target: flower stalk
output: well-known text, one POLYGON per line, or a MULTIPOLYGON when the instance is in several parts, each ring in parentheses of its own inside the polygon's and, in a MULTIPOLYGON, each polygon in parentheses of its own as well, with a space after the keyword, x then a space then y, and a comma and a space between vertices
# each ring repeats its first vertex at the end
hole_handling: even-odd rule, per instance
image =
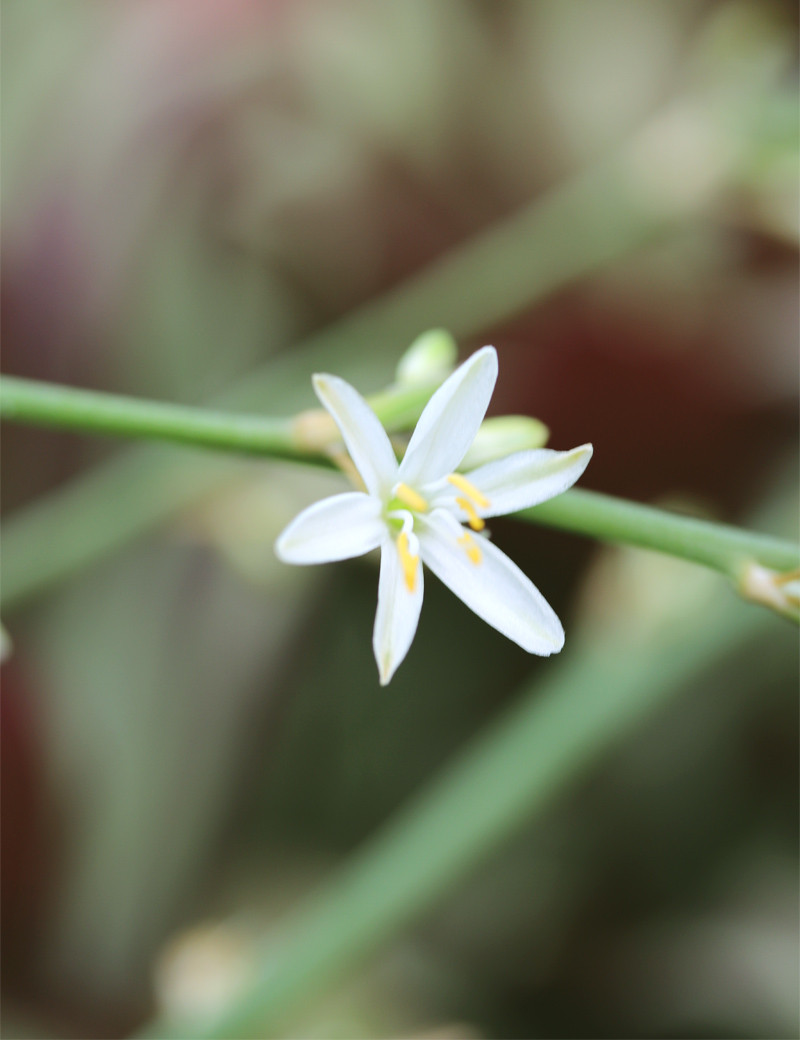
MULTIPOLYGON (((173 442, 230 453, 255 455, 329 467, 334 465, 327 436, 311 441, 303 425, 311 414, 327 425, 327 434, 333 437, 335 426, 326 412, 318 411, 291 419, 243 415, 137 399, 6 376, 0 377, 0 419, 84 433, 173 442)), ((654 550, 709 567, 727 576, 747 598, 770 605, 763 597, 753 597, 742 577, 755 564, 779 573, 791 572, 800 566, 800 547, 793 542, 726 525, 698 519, 590 491, 573 489, 554 499, 515 514, 515 519, 543 524, 604 541, 654 550)), ((384 427, 397 432, 408 429, 418 418, 437 386, 400 385, 367 398, 384 427)), ((1 595, 5 607, 23 599, 29 590, 22 575, 15 579, 9 558, 1 595)), ((34 590, 46 587, 43 581, 34 590)))
POLYGON ((515 519, 544 524, 599 540, 653 550, 700 564, 719 572, 738 584, 747 568, 755 561, 780 572, 793 570, 800 565, 800 544, 725 524, 705 520, 583 489, 573 489, 565 495, 516 514, 515 519))
MULTIPOLYGON (((4 375, 0 380, 0 417, 7 421, 100 435, 174 442, 199 448, 324 464, 322 457, 338 439, 337 427, 326 413, 318 410, 302 413, 293 419, 238 414, 76 388, 4 375)), ((389 430, 407 429, 418 417, 427 401, 440 384, 434 383, 396 386, 372 398, 369 403, 389 430)))

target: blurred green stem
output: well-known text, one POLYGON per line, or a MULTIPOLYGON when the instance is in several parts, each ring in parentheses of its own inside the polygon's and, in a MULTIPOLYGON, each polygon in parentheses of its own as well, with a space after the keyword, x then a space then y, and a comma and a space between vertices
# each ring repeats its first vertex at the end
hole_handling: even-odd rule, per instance
POLYGON ((688 598, 679 621, 667 616, 651 637, 631 642, 629 636, 599 638, 559 661, 541 682, 533 683, 513 706, 341 868, 259 953, 247 986, 209 1022, 154 1022, 141 1036, 167 1038, 279 1037, 298 1034, 304 1018, 313 1014, 317 1001, 444 897, 526 822, 540 815, 565 789, 690 679, 736 647, 749 647, 769 630, 766 617, 730 599, 711 611, 688 598))
MULTIPOLYGON (((7 420, 100 434, 168 440, 199 447, 330 465, 330 461, 321 451, 337 434, 326 412, 303 413, 294 420, 240 415, 136 399, 8 377, 0 378, 0 415, 7 420)), ((515 515, 520 519, 547 524, 602 540, 656 550, 710 567, 737 581, 746 565, 753 562, 785 572, 800 565, 800 548, 791 543, 731 527, 669 513, 665 511, 592 492, 575 490, 515 515)), ((381 420, 395 428, 413 425, 436 385, 391 388, 372 399, 381 420)))

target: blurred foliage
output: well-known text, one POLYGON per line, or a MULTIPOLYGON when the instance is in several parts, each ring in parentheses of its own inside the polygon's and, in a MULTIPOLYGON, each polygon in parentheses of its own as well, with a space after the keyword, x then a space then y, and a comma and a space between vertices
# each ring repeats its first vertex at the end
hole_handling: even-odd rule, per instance
MULTIPOLYGON (((588 485, 632 497, 679 499, 695 511, 792 536, 796 529, 797 355, 797 18, 795 4, 648 0, 385 0, 2 0, 3 368, 10 373, 191 402, 230 387, 283 413, 312 404, 309 376, 320 355, 368 391, 389 376, 412 336, 435 324, 454 328, 464 349, 494 341, 502 368, 493 412, 528 414, 547 424, 553 448, 594 441, 588 485)), ((643 554, 602 552, 568 536, 499 520, 492 533, 538 584, 566 624, 564 661, 532 660, 481 623, 431 580, 414 651, 388 691, 378 691, 369 645, 377 576, 371 560, 311 571, 281 567, 271 553, 275 534, 303 505, 339 486, 334 475, 249 463, 231 467, 186 455, 116 464, 116 446, 9 428, 3 440, 4 505, 12 520, 104 459, 117 469, 73 519, 87 546, 103 541, 112 513, 127 519, 105 558, 4 619, 15 651, 4 667, 3 783, 4 1036, 124 1036, 156 1011, 211 1010, 267 937, 281 957, 280 931, 300 904, 502 714, 607 641, 624 661, 656 643, 667 611, 690 618, 701 641, 721 614, 715 578, 643 554), (135 517, 150 508, 161 527, 147 534, 135 517)), ((340 987, 296 1016, 294 1036, 797 1036, 797 663, 791 630, 773 617, 752 644, 728 649, 582 774, 417 922, 385 940, 340 987)), ((27 529, 30 551, 45 560, 62 535, 57 524, 27 529)), ((598 712, 615 691, 595 688, 598 712)))

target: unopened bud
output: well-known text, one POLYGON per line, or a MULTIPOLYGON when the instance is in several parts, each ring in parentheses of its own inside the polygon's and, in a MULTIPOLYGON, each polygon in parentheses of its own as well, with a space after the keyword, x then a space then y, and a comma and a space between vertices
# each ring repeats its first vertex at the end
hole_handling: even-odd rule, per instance
POLYGON ((540 421, 532 417, 508 415, 487 419, 482 424, 461 465, 462 469, 470 469, 483 464, 519 451, 541 448, 545 445, 549 437, 549 429, 540 421))
POLYGON ((295 446, 304 451, 325 453, 331 445, 341 440, 341 435, 332 417, 324 409, 314 409, 299 413, 292 421, 292 435, 295 446))
POLYGON ((752 562, 743 570, 739 583, 739 591, 745 599, 770 607, 777 612, 800 622, 800 570, 780 573, 752 562))
POLYGON ((423 383, 432 383, 445 378, 450 374, 457 360, 457 345, 452 335, 444 329, 434 329, 426 332, 417 337, 403 355, 396 369, 396 380, 398 384, 411 385, 423 383))

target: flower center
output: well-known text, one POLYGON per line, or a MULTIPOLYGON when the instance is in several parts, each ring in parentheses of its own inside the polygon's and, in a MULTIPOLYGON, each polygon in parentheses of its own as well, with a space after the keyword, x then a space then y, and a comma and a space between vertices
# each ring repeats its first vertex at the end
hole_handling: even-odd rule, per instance
POLYGON ((399 503, 416 512, 426 512, 428 509, 428 502, 416 491, 404 483, 399 483, 395 490, 395 498, 399 503))
MULTIPOLYGON (((412 487, 402 482, 394 488, 393 495, 387 506, 387 521, 396 532, 395 541, 406 587, 409 592, 414 592, 420 560, 417 539, 413 534, 414 514, 428 512, 430 508, 428 500, 412 487)), ((490 507, 489 499, 465 477, 457 473, 452 473, 445 479, 462 493, 455 498, 455 503, 466 515, 469 526, 475 533, 484 530, 485 523, 476 510, 490 507)), ((463 531, 457 542, 473 565, 479 565, 482 560, 482 550, 469 531, 463 531)))

